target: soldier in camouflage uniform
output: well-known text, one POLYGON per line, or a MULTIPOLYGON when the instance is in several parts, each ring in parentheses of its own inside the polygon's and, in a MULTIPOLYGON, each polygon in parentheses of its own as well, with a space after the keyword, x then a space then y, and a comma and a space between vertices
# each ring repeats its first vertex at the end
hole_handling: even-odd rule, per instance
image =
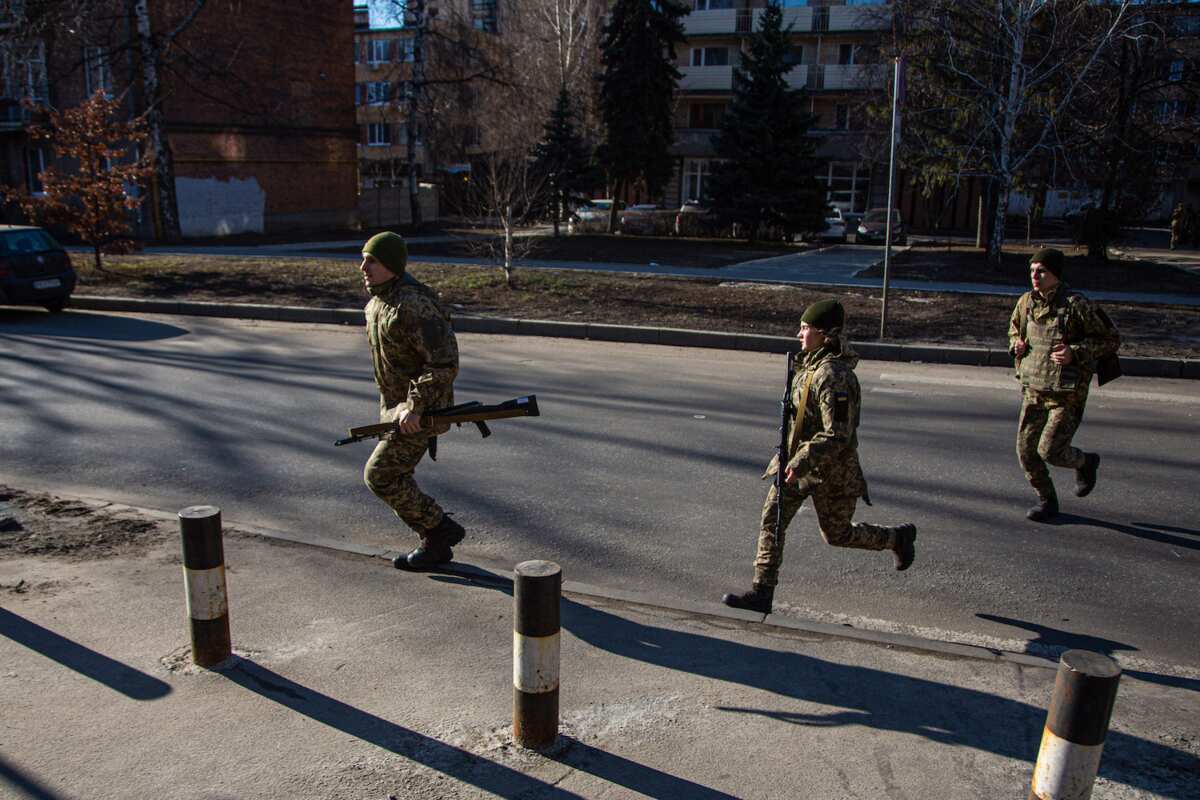
MULTIPOLYGON (((791 430, 782 501, 773 482, 763 505, 752 590, 742 594, 726 594, 722 601, 729 606, 770 613, 782 557, 787 527, 805 500, 811 498, 823 540, 832 546, 871 550, 892 550, 897 571, 909 568, 915 557, 916 526, 908 523, 893 527, 851 522, 859 497, 867 498, 867 487, 857 455, 857 431, 860 415, 860 388, 854 371, 858 358, 842 340, 845 311, 836 300, 824 300, 808 307, 801 318, 800 338, 804 357, 789 389, 796 414, 791 430), (781 529, 776 532, 776 507, 781 501, 781 529)), ((774 476, 780 467, 777 453, 763 477, 774 476)))
POLYGON ((458 348, 447 311, 441 306, 434 291, 406 273, 407 249, 403 238, 388 231, 370 238, 363 247, 361 269, 370 299, 365 309, 367 333, 380 397, 380 422, 399 422, 400 433, 384 438, 373 452, 364 469, 364 480, 373 493, 386 503, 420 538, 420 546, 393 559, 393 566, 404 569, 426 569, 452 560, 452 546, 463 540, 465 529, 447 515, 434 499, 420 490, 414 478, 415 467, 427 451, 431 437, 445 432, 448 426, 422 426, 422 413, 452 405, 453 383, 458 371, 458 348))
POLYGON ((1026 477, 1037 494, 1038 504, 1027 511, 1027 518, 1041 523, 1053 519, 1059 512, 1058 498, 1046 464, 1075 469, 1075 495, 1082 498, 1091 492, 1096 483, 1100 456, 1074 447, 1070 444, 1084 413, 1090 381, 1098 358, 1114 351, 1114 334, 1083 295, 1073 291, 1060 279, 1065 255, 1059 249, 1045 248, 1034 253, 1030 262, 1032 290, 1020 297, 1010 319, 1009 332, 1010 351, 1016 362, 1016 376, 1024 389, 1016 445, 1017 453, 1026 477))

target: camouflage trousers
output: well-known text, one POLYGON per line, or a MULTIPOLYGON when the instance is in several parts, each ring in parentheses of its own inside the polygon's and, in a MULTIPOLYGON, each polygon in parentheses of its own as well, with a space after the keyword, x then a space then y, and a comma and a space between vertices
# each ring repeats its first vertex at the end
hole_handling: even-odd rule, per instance
POLYGON ((781 564, 787 528, 806 498, 811 498, 822 537, 827 544, 838 547, 872 550, 891 549, 894 539, 894 528, 851 521, 857 504, 858 497, 843 495, 820 486, 802 490, 793 484, 785 484, 781 509, 782 530, 775 531, 776 519, 777 491, 773 482, 763 505, 755 562, 754 583, 767 586, 777 586, 779 568, 781 564))
POLYGON ((369 489, 382 500, 411 528, 419 534, 434 527, 442 520, 443 510, 432 497, 424 493, 418 486, 414 477, 414 469, 426 452, 428 445, 428 437, 424 435, 406 435, 380 441, 364 467, 364 480, 369 489))
POLYGON ((1016 451, 1026 478, 1042 501, 1057 502, 1056 492, 1047 464, 1067 468, 1078 469, 1085 464, 1085 453, 1072 445, 1071 441, 1082 420, 1089 390, 1085 386, 1079 390, 1068 392, 1046 392, 1028 389, 1024 391, 1016 442, 1016 451))

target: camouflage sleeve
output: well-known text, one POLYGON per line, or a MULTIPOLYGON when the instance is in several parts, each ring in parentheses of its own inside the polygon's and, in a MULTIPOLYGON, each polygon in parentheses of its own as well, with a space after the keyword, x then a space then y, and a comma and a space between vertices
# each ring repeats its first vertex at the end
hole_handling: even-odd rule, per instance
POLYGON ((1009 354, 1015 356, 1015 348, 1018 342, 1023 338, 1024 328, 1025 305, 1026 297, 1024 294, 1018 301, 1011 315, 1008 330, 1009 354))
POLYGON ((857 386, 852 372, 821 369, 811 390, 815 397, 820 419, 818 429, 810 439, 799 446, 787 466, 802 476, 813 475, 820 476, 832 474, 832 466, 846 457, 854 435, 859 413, 857 406, 859 402, 857 386))
POLYGON ((1093 369, 1097 360, 1111 349, 1109 342, 1112 332, 1096 312, 1095 308, 1088 299, 1080 295, 1074 295, 1068 306, 1070 320, 1067 327, 1070 333, 1068 342, 1076 362, 1088 369, 1093 369))
POLYGON ((421 359, 423 368, 410 384, 408 398, 411 409, 418 414, 439 406, 440 399, 451 396, 452 385, 458 371, 459 358, 456 339, 450 324, 432 304, 419 304, 406 313, 405 328, 411 345, 421 359))

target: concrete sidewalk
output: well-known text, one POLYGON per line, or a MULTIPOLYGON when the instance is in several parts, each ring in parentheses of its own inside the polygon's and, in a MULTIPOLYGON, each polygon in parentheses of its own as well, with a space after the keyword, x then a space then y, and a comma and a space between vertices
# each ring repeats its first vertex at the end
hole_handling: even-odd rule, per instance
MULTIPOLYGON (((733 612, 717 604, 673 609, 646 596, 622 596, 570 582, 571 564, 564 564, 560 746, 547 755, 525 752, 511 743, 512 631, 511 565, 471 564, 471 537, 458 549, 462 563, 444 574, 416 574, 393 571, 382 551, 349 552, 282 541, 284 536, 319 542, 320 531, 276 532, 236 528, 227 509, 225 546, 232 632, 237 658, 217 672, 191 667, 178 531, 167 513, 143 550, 109 558, 0 558, 0 684, 4 697, 0 745, 0 796, 22 798, 477 798, 989 798, 1026 796, 1054 677, 1053 663, 1032 657, 733 612)), ((1195 798, 1200 779, 1200 692, 1194 682, 1143 674, 1123 677, 1094 798, 1195 798)), ((92 513, 117 516, 149 513, 96 503, 92 513)))

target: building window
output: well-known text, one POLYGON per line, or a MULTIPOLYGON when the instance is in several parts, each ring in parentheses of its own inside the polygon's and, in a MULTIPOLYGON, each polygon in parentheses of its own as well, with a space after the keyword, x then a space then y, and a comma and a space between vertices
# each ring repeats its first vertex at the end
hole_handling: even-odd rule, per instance
POLYGON ((683 201, 699 201, 704 197, 705 181, 711 177, 712 161, 705 159, 685 159, 683 177, 683 201))
POLYGON ((3 72, 3 83, 1 96, 18 99, 27 97, 38 103, 46 103, 48 99, 48 85, 44 46, 40 41, 36 43, 2 48, 0 52, 3 72))
POLYGON ((470 5, 472 25, 477 30, 495 34, 498 30, 496 0, 471 0, 470 5))
POLYGON ((389 99, 390 84, 386 81, 380 82, 371 82, 367 84, 367 101, 368 105, 383 105, 387 103, 389 99))
POLYGON ((834 128, 838 130, 848 130, 850 126, 849 106, 840 104, 835 107, 835 123, 834 128))
POLYGON ((796 66, 804 63, 804 49, 803 45, 790 45, 785 56, 785 64, 789 66, 796 66))
POLYGON ((725 103, 691 103, 689 109, 689 127, 701 129, 716 129, 721 127, 724 115, 727 107, 725 103))
POLYGON ((858 165, 852 162, 832 162, 816 178, 827 187, 827 201, 839 207, 844 213, 859 214, 866 211, 870 182, 869 167, 858 165))
POLYGON ((734 9, 735 5, 734 0, 693 0, 693 10, 698 11, 734 9))
POLYGON ((369 64, 374 65, 384 63, 390 61, 391 40, 383 39, 374 39, 369 42, 368 59, 369 64))
POLYGON ((40 177, 46 166, 45 152, 42 147, 29 147, 26 152, 26 184, 31 195, 44 195, 44 186, 40 177))
POLYGON ((838 65, 849 65, 855 63, 855 47, 851 44, 839 44, 838 65))
POLYGON ((413 62, 415 59, 415 40, 411 38, 397 40, 397 60, 401 62, 413 62))
POLYGON ((729 63, 729 47, 705 47, 703 48, 693 48, 691 52, 691 66, 727 66, 729 63))
POLYGON ((1168 81, 1173 82, 1179 82, 1183 79, 1185 68, 1185 60, 1174 60, 1169 64, 1168 77, 1168 81))
POLYGON ((85 88, 87 95, 90 96, 98 90, 103 90, 106 94, 111 95, 113 86, 111 64, 108 53, 104 49, 97 47, 85 47, 84 52, 84 66, 85 88))
POLYGON ((374 122, 368 124, 368 146, 389 146, 391 143, 391 132, 390 127, 387 123, 379 122, 374 122))

